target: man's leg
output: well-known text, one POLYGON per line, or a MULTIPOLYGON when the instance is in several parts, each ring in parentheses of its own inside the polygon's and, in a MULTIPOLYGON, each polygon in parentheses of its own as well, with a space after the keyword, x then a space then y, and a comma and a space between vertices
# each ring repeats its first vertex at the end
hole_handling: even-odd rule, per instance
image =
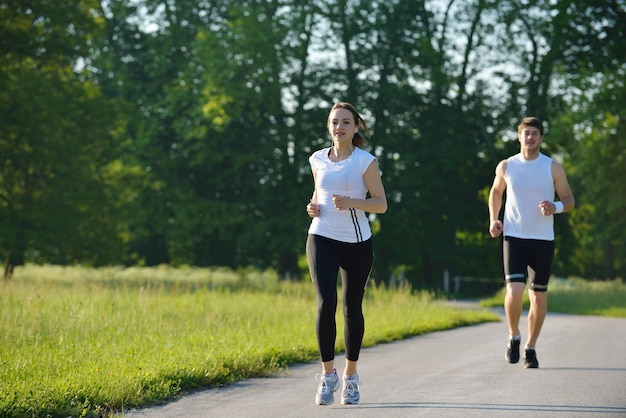
POLYGON ((530 301, 530 307, 528 317, 528 337, 526 345, 528 347, 535 347, 547 313, 547 292, 543 291, 536 291, 529 289, 528 293, 530 301))
POLYGON ((506 286, 506 293, 504 305, 509 333, 512 336, 519 336, 520 334, 519 323, 523 308, 523 295, 525 287, 525 283, 517 282, 509 282, 506 286))
POLYGON ((541 331, 547 312, 547 295, 548 283, 551 272, 551 266, 554 255, 554 241, 538 241, 530 243, 530 259, 528 271, 529 275, 529 289, 528 293, 530 302, 530 307, 528 317, 528 335, 525 349, 524 360, 524 364, 526 368, 538 368, 539 364, 537 358, 535 347, 541 331))
POLYGON ((504 271, 506 282, 506 294, 504 302, 504 306, 506 315, 509 337, 505 357, 506 361, 510 363, 518 363, 520 356, 519 350, 521 340, 519 324, 523 308, 523 296, 526 285, 527 263, 525 252, 523 248, 523 240, 510 237, 505 237, 503 244, 503 257, 504 271))
POLYGON ((528 337, 524 352, 524 368, 538 368, 539 364, 535 348, 535 345, 539 336, 547 311, 547 292, 529 289, 530 307, 528 317, 528 337))
POLYGON ((547 313, 547 294, 548 284, 551 273, 551 267, 554 255, 554 241, 532 241, 529 247, 531 253, 528 271, 529 277, 529 289, 528 291, 530 306, 528 317, 528 337, 526 346, 534 348, 536 344, 547 313))
POLYGON ((507 319, 507 323, 509 330, 509 337, 505 356, 505 360, 510 363, 518 363, 520 356, 520 344, 521 340, 519 328, 519 322, 523 308, 522 298, 525 286, 525 283, 515 282, 508 282, 504 305, 507 319))

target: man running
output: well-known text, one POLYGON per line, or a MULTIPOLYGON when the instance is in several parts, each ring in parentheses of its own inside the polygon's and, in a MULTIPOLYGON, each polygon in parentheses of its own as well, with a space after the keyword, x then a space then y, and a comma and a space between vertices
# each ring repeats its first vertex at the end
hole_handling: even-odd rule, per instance
POLYGON ((509 333, 509 339, 505 358, 510 363, 518 363, 520 356, 520 337, 519 322, 523 307, 522 301, 527 279, 529 283, 528 291, 530 302, 528 317, 528 335, 525 347, 525 368, 539 368, 535 348, 547 311, 547 291, 555 248, 553 220, 553 215, 571 210, 576 204, 563 167, 554 160, 539 151, 544 138, 543 122, 536 117, 525 117, 518 127, 519 153, 500 162, 496 167, 494 180, 489 195, 490 235, 494 238, 504 234, 503 259, 506 288, 504 304, 509 333), (503 221, 499 220, 505 188, 507 192, 503 221), (556 191, 560 201, 554 201, 556 191))

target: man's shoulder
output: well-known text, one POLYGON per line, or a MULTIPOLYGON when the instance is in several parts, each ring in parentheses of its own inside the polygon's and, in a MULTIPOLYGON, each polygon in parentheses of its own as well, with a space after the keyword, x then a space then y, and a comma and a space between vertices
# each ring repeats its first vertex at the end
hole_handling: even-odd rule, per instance
POLYGON ((503 159, 499 162, 496 168, 497 171, 501 171, 504 174, 510 162, 513 162, 520 161, 520 153, 513 155, 503 159))
POLYGON ((539 158, 543 159, 547 161, 555 161, 551 157, 543 153, 540 153, 539 156, 539 158))
POLYGON ((511 161, 521 161, 523 160, 521 152, 516 154, 512 155, 507 158, 504 160, 502 160, 508 162, 511 161))

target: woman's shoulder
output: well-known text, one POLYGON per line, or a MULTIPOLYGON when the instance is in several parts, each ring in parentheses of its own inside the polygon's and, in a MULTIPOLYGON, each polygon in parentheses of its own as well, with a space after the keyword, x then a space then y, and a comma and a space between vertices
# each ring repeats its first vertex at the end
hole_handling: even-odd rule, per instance
POLYGON ((329 151, 329 147, 326 147, 313 152, 309 157, 309 161, 317 160, 322 159, 326 156, 327 156, 329 151))
POLYGON ((355 156, 362 159, 371 161, 372 160, 377 158, 370 152, 364 149, 357 147, 356 146, 353 152, 355 156))

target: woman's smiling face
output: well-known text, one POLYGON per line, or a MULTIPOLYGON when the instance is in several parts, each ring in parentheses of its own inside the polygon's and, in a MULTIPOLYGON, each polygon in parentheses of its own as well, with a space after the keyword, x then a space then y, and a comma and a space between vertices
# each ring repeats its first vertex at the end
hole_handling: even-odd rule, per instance
POLYGON ((328 125, 328 130, 335 143, 351 142, 358 129, 355 123, 354 116, 350 110, 343 108, 339 108, 332 111, 329 116, 328 125))

